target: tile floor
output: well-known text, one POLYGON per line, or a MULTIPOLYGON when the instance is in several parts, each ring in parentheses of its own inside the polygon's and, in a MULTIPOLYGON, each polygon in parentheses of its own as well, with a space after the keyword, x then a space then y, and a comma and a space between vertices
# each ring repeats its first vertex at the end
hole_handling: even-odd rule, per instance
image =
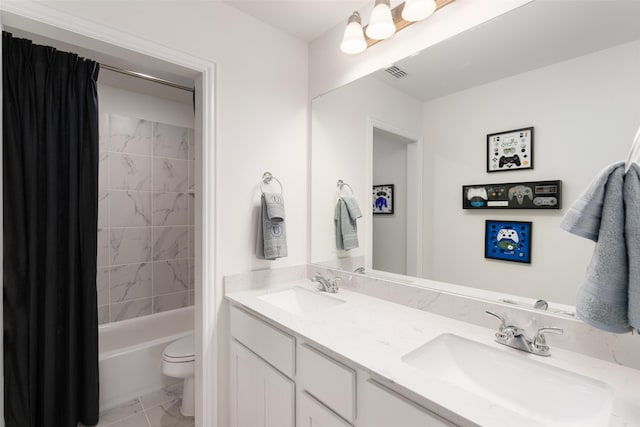
POLYGON ((181 415, 180 410, 180 401, 182 390, 182 380, 163 389, 141 396, 112 409, 107 410, 100 414, 100 421, 96 427, 194 427, 194 418, 181 415))

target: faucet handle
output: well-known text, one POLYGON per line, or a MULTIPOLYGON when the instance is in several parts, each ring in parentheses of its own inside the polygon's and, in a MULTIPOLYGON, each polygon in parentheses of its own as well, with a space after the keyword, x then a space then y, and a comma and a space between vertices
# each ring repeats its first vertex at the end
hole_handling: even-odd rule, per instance
POLYGON ((562 335, 564 332, 562 328, 556 327, 543 327, 538 330, 532 341, 532 351, 538 354, 545 356, 549 356, 550 352, 549 346, 546 343, 545 334, 551 334, 562 335))
POLYGON ((485 314, 486 314, 494 317, 500 321, 501 322, 500 329, 502 329, 506 328, 506 318, 494 312, 487 310, 486 309, 485 314))
POLYGON ((562 328, 556 327, 545 327, 538 329, 538 330, 534 338, 535 339, 544 344, 545 342, 545 334, 550 334, 563 335, 564 332, 562 328))
POLYGON ((492 311, 486 310, 485 314, 492 316, 499 320, 501 322, 497 332, 495 333, 495 337, 498 342, 502 343, 506 342, 510 338, 516 335, 516 327, 510 327, 506 325, 506 318, 492 311))
POLYGON ((343 279, 340 277, 336 277, 332 279, 334 280, 329 280, 330 287, 329 288, 329 292, 332 293, 337 293, 339 289, 338 283, 343 279))

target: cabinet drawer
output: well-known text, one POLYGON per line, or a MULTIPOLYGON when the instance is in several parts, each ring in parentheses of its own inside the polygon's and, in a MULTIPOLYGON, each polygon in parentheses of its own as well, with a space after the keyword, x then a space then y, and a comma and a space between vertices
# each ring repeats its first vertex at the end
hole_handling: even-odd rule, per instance
POLYGON ((387 427, 392 426, 415 427, 453 427, 456 425, 451 423, 437 415, 371 380, 366 380, 363 392, 361 413, 364 425, 368 427, 387 427))
POLYGON ((299 398, 297 404, 297 427, 352 427, 351 425, 322 405, 306 392, 299 393, 299 398))
POLYGON ((253 351, 281 372, 292 379, 294 371, 295 345, 295 339, 291 336, 283 332, 242 310, 232 306, 230 314, 231 328, 231 336, 253 351))
POLYGON ((308 346, 303 344, 298 348, 298 378, 300 386, 310 394, 349 422, 354 422, 356 414, 355 393, 356 373, 351 369, 308 346))

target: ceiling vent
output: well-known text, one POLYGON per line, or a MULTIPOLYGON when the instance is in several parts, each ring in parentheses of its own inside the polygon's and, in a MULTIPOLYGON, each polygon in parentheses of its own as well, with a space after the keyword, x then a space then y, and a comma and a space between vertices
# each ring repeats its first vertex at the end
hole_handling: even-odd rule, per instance
POLYGON ((398 67, 394 65, 385 69, 385 71, 391 75, 392 76, 399 79, 404 77, 407 76, 407 73, 398 67))

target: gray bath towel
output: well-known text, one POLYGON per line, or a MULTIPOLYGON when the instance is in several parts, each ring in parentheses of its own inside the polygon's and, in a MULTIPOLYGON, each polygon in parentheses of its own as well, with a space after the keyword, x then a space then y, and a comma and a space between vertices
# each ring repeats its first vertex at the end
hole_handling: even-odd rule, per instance
POLYGON ((287 248, 284 208, 284 202, 282 194, 274 193, 263 193, 261 197, 261 206, 260 211, 256 247, 256 257, 260 259, 273 260, 288 256, 287 248))
POLYGON ((334 219, 336 228, 336 247, 340 250, 350 250, 358 247, 359 245, 357 234, 357 225, 356 220, 363 216, 355 198, 353 197, 341 197, 336 204, 334 219))
POLYGON ((625 175, 624 186, 625 216, 625 237, 629 268, 628 299, 628 316, 630 325, 636 329, 640 328, 640 165, 633 163, 625 175))
POLYGON ((616 164, 608 174, 606 179, 598 179, 591 185, 603 188, 589 188, 584 194, 594 196, 589 198, 579 200, 578 208, 587 226, 577 221, 568 231, 589 239, 597 231, 596 246, 583 283, 577 294, 576 309, 579 318, 593 326, 609 332, 620 333, 628 332, 630 328, 628 318, 628 262, 625 242, 624 165, 616 164), (595 229, 597 223, 599 229, 595 229))
POLYGON ((589 186, 569 209, 561 222, 560 227, 564 230, 590 240, 597 242, 601 219, 605 194, 605 187, 611 173, 619 167, 625 164, 623 162, 617 162, 603 169, 589 186))

